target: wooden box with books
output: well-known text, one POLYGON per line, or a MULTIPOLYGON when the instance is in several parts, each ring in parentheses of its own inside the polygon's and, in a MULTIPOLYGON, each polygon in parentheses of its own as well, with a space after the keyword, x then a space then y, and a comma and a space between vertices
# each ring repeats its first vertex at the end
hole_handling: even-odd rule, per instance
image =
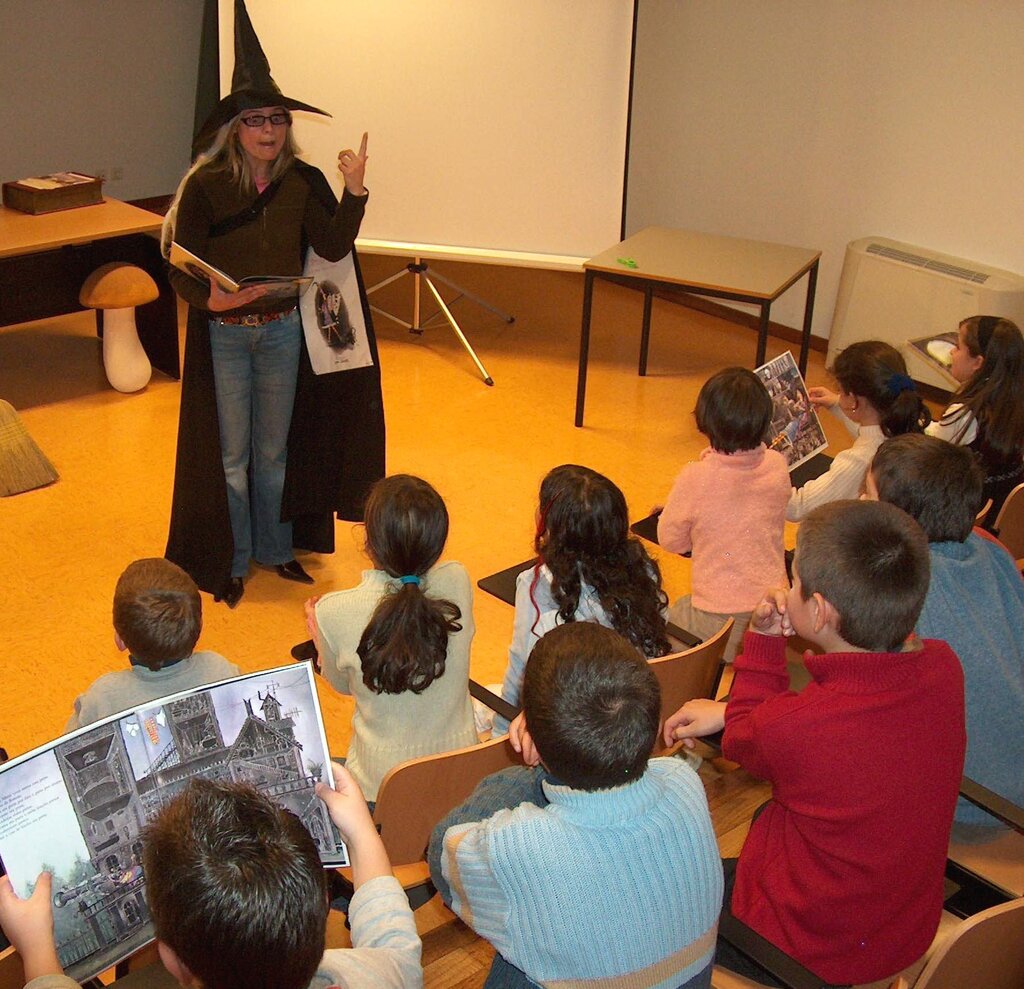
POLYGON ((49 175, 2 183, 3 204, 7 207, 30 214, 40 214, 102 203, 102 179, 76 172, 60 172, 49 175))

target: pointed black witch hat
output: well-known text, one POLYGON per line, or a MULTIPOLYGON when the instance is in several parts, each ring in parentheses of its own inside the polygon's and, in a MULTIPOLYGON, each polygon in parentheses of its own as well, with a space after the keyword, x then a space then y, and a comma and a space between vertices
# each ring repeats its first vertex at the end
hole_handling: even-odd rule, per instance
POLYGON ((271 76, 269 63, 253 27, 243 0, 235 0, 235 18, 234 35, 235 61, 231 93, 219 101, 193 139, 193 152, 197 153, 209 146, 219 128, 243 111, 268 106, 282 106, 291 110, 300 110, 330 116, 326 111, 284 95, 271 76))

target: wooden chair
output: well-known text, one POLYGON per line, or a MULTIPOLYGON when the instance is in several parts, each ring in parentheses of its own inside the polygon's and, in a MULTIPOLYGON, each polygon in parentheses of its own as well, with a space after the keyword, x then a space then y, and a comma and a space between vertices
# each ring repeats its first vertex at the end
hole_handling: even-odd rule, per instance
POLYGON ((21 959, 13 947, 8 946, 0 955, 0 989, 21 989, 25 984, 24 971, 21 959))
MULTIPOLYGON (((432 830, 446 814, 464 801, 483 778, 502 769, 522 765, 521 759, 504 736, 484 743, 404 762, 391 769, 381 783, 373 816, 396 875, 406 892, 414 909, 431 899, 435 891, 430 879, 425 854, 432 830)), ((351 869, 341 869, 340 874, 351 885, 351 869)))
MULTIPOLYGON (((711 638, 689 649, 650 661, 649 665, 658 680, 661 693, 661 723, 688 701, 697 698, 714 698, 723 670, 722 656, 734 621, 730 618, 722 628, 711 638)), ((666 752, 660 735, 655 747, 655 755, 666 752)))
POLYGON ((1024 557, 1024 483, 1013 488, 1004 502, 997 517, 995 524, 996 534, 1000 540, 1010 551, 1012 556, 1019 561, 1024 557))
MULTIPOLYGON (((854 989, 1019 989, 1024 983, 1024 900, 1019 899, 995 906, 964 921, 949 923, 946 914, 930 953, 924 959, 894 978, 881 980, 854 989)), ((712 989, 759 989, 760 983, 716 967, 712 976, 712 989)), ((805 970, 800 970, 805 975, 781 974, 781 968, 775 976, 787 985, 809 989, 822 986, 822 982, 805 970)))
POLYGON ((962 922, 934 952, 916 979, 911 982, 901 977, 892 982, 892 989, 998 989, 1020 989, 1024 984, 1024 899, 1017 899, 988 909, 962 922))
POLYGON ((981 508, 976 514, 975 521, 975 525, 982 525, 992 506, 992 499, 989 497, 981 508))
POLYGON ((957 888, 946 900, 946 908, 961 917, 969 917, 1006 900, 1024 897, 1024 809, 966 776, 961 781, 960 794, 1007 826, 1009 830, 984 843, 950 842, 946 871, 947 880, 957 888))

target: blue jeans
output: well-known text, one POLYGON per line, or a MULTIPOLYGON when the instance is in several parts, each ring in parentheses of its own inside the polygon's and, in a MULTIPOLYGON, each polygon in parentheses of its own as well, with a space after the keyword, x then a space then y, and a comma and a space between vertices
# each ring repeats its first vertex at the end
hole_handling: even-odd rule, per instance
POLYGON ((209 323, 222 456, 234 546, 231 577, 245 577, 251 557, 268 566, 293 560, 292 523, 280 521, 287 452, 287 442, 294 401, 302 332, 298 309, 260 327, 226 324, 212 318, 209 323))

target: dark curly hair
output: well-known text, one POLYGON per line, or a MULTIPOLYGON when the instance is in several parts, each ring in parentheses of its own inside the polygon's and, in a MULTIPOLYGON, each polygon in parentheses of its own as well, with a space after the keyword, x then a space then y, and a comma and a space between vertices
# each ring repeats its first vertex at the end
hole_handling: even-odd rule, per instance
POLYGON ((922 432, 931 421, 931 416, 907 371, 904 359, 897 349, 882 341, 868 340, 853 343, 840 352, 834 363, 833 374, 844 392, 865 399, 880 414, 880 425, 885 437, 922 432))
MULTIPOLYGON (((419 694, 444 673, 449 635, 461 630, 461 610, 454 602, 429 597, 418 581, 408 581, 382 598, 365 628, 357 648, 365 685, 376 693, 398 694, 408 691, 419 694)), ((406 576, 422 578, 439 559, 447 538, 449 519, 445 504, 435 489, 425 480, 400 473, 378 481, 371 490, 364 513, 367 549, 375 565, 395 578, 406 576)))
MULTIPOLYGON (((650 659, 670 652, 663 612, 668 598, 662 589, 660 569, 637 539, 629 534, 627 505, 621 490, 608 478, 584 466, 568 464, 553 468, 541 482, 537 531, 534 544, 541 561, 552 573, 552 593, 558 605, 558 617, 564 622, 574 621, 584 582, 594 590, 612 627, 650 659)), ((541 571, 538 563, 531 588, 531 601, 541 571)))

